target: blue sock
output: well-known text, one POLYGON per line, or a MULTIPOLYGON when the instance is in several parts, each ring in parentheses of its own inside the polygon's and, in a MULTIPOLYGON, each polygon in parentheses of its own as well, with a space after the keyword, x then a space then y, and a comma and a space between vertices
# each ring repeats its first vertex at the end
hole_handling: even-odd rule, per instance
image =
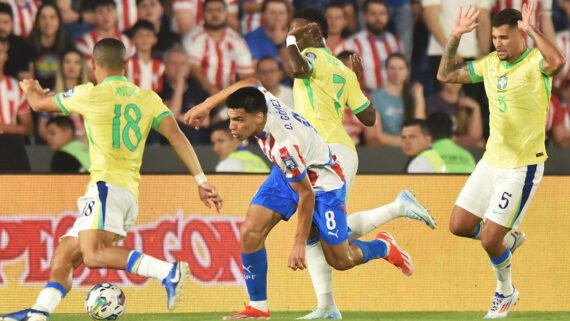
POLYGON ((125 270, 133 274, 136 274, 138 268, 141 260, 143 256, 143 253, 133 250, 129 255, 127 263, 125 270))
POLYGON ((476 239, 476 240, 480 240, 481 238, 481 234, 483 225, 483 221, 480 221, 476 228, 476 229, 473 235, 469 236, 469 238, 476 239))
POLYGON ((245 281, 249 295, 251 301, 258 301, 267 300, 267 276, 268 266, 266 249, 264 248, 256 252, 248 254, 242 252, 242 261, 245 281))
POLYGON ((354 244, 362 250, 363 254, 363 258, 360 264, 363 264, 373 259, 383 258, 388 255, 388 246, 384 240, 376 239, 377 240, 369 241, 351 240, 350 243, 354 244))

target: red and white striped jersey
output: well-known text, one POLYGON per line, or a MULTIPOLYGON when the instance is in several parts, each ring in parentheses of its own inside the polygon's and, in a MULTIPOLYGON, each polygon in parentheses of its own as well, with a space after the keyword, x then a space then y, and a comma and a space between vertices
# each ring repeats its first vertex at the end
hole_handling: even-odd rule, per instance
POLYGON ((20 88, 17 80, 4 74, 0 79, 0 123, 3 124, 12 125, 17 123, 17 116, 18 114, 30 112, 30 108, 26 102, 24 93, 20 88))
POLYGON ((0 0, 0 2, 4 2, 10 5, 12 9, 13 15, 13 24, 14 22, 13 33, 16 35, 24 38, 28 36, 33 26, 36 14, 41 3, 41 1, 37 0, 27 0, 24 6, 19 5, 16 0, 0 0))
MULTIPOLYGON (((245 35, 263 25, 263 22, 261 18, 261 12, 248 13, 244 9, 243 16, 241 20, 241 35, 245 35)), ((251 2, 259 4, 263 4, 264 0, 242 0, 242 7, 244 2, 251 2)), ((288 3, 292 4, 294 0, 287 0, 288 3)))
POLYGON ((147 64, 143 63, 136 54, 134 56, 130 57, 127 63, 126 74, 127 79, 142 89, 152 90, 158 93, 162 91, 163 77, 165 66, 159 59, 154 58, 147 64))
POLYGON ((200 67, 203 75, 205 75, 208 81, 220 88, 224 88, 235 82, 237 73, 253 73, 252 57, 248 47, 245 41, 237 32, 230 28, 226 28, 224 38, 218 43, 213 40, 202 25, 195 28, 183 39, 182 43, 187 53, 189 54, 191 63, 200 67))
MULTIPOLYGON (((203 18, 202 19, 203 5, 203 0, 173 0, 172 6, 174 14, 172 19, 171 28, 173 32, 178 33, 179 31, 177 23, 174 17, 178 12, 191 11, 193 21, 195 26, 201 25, 203 18)), ((225 0, 227 8, 227 12, 230 14, 237 14, 239 11, 238 0, 225 0)))
POLYGON ((256 137, 258 144, 268 159, 281 169, 289 181, 296 182, 308 176, 315 191, 329 191, 342 188, 344 183, 344 176, 341 168, 324 139, 310 123, 290 108, 281 102, 267 90, 260 86, 256 86, 265 96, 268 110, 266 123, 261 135, 256 137))
POLYGON ((333 56, 335 56, 335 57, 342 52, 348 50, 352 50, 347 47, 348 44, 346 40, 347 39, 341 39, 341 42, 336 46, 334 48, 330 47, 328 43, 326 44, 328 49, 331 50, 333 56))
POLYGON ((352 112, 349 108, 345 108, 344 111, 343 125, 347 133, 353 141, 355 145, 360 145, 360 136, 364 130, 365 126, 352 112))
POLYGON ((136 22, 138 18, 138 14, 137 9, 136 0, 115 0, 116 5, 116 9, 118 20, 118 27, 119 31, 123 31, 127 30, 133 26, 136 22))
MULTIPOLYGON (((83 53, 88 60, 92 58, 93 49, 96 43, 102 39, 99 35, 98 30, 93 30, 81 38, 77 43, 77 49, 82 53, 83 53)), ((128 56, 134 55, 134 48, 129 38, 117 30, 115 34, 114 38, 122 42, 125 46, 127 50, 128 56)))
MULTIPOLYGON (((556 42, 557 48, 559 48, 562 52, 567 61, 570 61, 570 31, 567 30, 562 32, 557 33, 556 42)), ((566 84, 570 76, 570 64, 566 63, 563 67, 563 69, 557 74, 553 80, 553 88, 563 88, 566 84)))
POLYGON ((358 53, 362 58, 364 66, 363 79, 362 79, 364 87, 369 90, 374 90, 383 86, 386 80, 385 61, 390 54, 396 52, 403 52, 402 46, 397 36, 387 31, 384 34, 381 38, 372 37, 365 29, 346 41, 348 49, 358 53))
MULTIPOLYGON (((538 27, 542 31, 541 20, 541 15, 544 14, 551 15, 552 9, 552 4, 553 0, 494 0, 496 1, 492 11, 493 15, 498 14, 501 10, 512 8, 521 11, 524 3, 528 5, 533 1, 535 2, 535 6, 531 16, 531 24, 538 27)), ((535 47, 534 42, 530 37, 526 37, 527 39, 527 46, 531 49, 535 47)))
POLYGON ((550 104, 546 119, 546 127, 545 129, 547 133, 551 131, 551 129, 562 124, 563 124, 567 132, 570 133, 570 110, 566 102, 562 102, 554 95, 552 95, 550 104))

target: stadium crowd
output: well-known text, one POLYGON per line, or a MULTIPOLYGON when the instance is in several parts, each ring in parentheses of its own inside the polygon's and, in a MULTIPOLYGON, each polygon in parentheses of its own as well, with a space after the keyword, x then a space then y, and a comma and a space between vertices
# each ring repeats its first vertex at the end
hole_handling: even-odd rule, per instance
MULTIPOLYGON (((470 172, 474 164, 462 148, 483 147, 489 134, 489 107, 482 84, 463 85, 438 83, 436 76, 442 53, 459 6, 477 5, 481 10, 477 31, 464 36, 458 50, 458 59, 464 61, 479 59, 492 50, 490 17, 508 6, 520 10, 524 0, 209 0, 0 0, 0 146, 5 153, 13 145, 49 145, 59 157, 53 160, 52 168, 85 168, 87 149, 79 143, 89 144, 87 130, 80 116, 72 115, 67 119, 31 112, 17 81, 35 77, 44 88, 57 92, 72 90, 74 86, 94 80, 89 64, 93 47, 98 40, 111 37, 123 42, 131 55, 126 67, 127 79, 142 88, 156 91, 172 111, 184 133, 194 145, 216 145, 215 129, 223 129, 226 112, 224 105, 215 109, 198 130, 183 124, 184 113, 210 96, 240 79, 255 76, 272 94, 293 107, 292 72, 284 62, 288 58, 285 45, 290 19, 294 11, 310 7, 324 12, 329 25, 326 43, 333 54, 348 65, 352 52, 362 56, 364 71, 359 81, 376 108, 376 125, 367 128, 345 107, 344 125, 357 146, 401 146, 405 154, 411 158, 424 156, 432 145, 445 162, 444 172, 453 167, 461 168, 458 172, 470 172), (444 155, 456 150, 459 158, 465 160, 451 167, 444 155), (60 150, 74 157, 62 157, 60 150)), ((546 128, 547 146, 570 147, 570 63, 554 79, 546 128)), ((536 0, 534 18, 541 31, 561 49, 566 58, 570 60, 570 0, 536 0)), ((236 167, 226 167, 226 171, 248 167, 247 163, 253 156, 236 156, 243 148, 229 136, 223 152, 215 151, 221 158, 234 156, 236 167)), ((147 145, 168 143, 155 132, 148 137, 147 145)), ((428 156, 427 161, 433 165, 441 161, 428 156)), ((527 46, 535 47, 529 37, 527 46)), ((411 160, 408 170, 415 166, 411 160)))

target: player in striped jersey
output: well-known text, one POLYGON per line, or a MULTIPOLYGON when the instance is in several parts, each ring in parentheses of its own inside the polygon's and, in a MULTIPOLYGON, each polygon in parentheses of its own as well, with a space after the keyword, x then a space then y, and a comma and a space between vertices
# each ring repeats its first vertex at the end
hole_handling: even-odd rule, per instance
MULTIPOLYGON (((203 24, 203 18, 204 8, 208 0, 173 0, 172 6, 174 14, 172 24, 172 30, 177 33, 182 37, 192 30, 193 28, 203 24)), ((239 14, 238 0, 222 0, 225 4, 228 14, 228 25, 237 32, 239 29, 238 12, 239 14)))
POLYGON ((547 157, 545 147, 545 121, 550 99, 552 77, 565 65, 565 59, 556 46, 545 37, 532 23, 534 3, 529 6, 523 4, 522 13, 514 9, 503 10, 494 17, 492 23, 492 39, 496 50, 481 59, 459 65, 454 58, 462 35, 477 28, 478 8, 469 6, 464 12, 460 9, 439 66, 438 79, 445 82, 466 83, 484 82, 490 108, 490 134, 483 157, 479 162, 460 193, 451 214, 450 231, 457 236, 478 239, 490 258, 497 281, 495 295, 485 319, 505 318, 518 299, 519 292, 511 282, 512 246, 503 244, 507 237, 514 234, 510 229, 518 229, 541 180, 547 157), (526 47, 525 34, 536 43, 537 48, 530 50, 526 47))
POLYGON ((156 44, 157 40, 156 30, 153 24, 145 20, 140 20, 129 30, 137 53, 128 59, 126 70, 127 79, 143 89, 152 90, 158 93, 162 91, 163 76, 165 68, 163 62, 151 56, 153 46, 156 44))
POLYGON ((32 29, 36 15, 36 14, 41 3, 41 1, 37 0, 1 0, 1 1, 9 4, 12 8, 13 15, 14 19, 14 27, 13 32, 14 34, 23 38, 27 37, 32 29))
MULTIPOLYGON (((555 41, 555 31, 552 19, 552 8, 553 0, 493 0, 495 4, 492 10, 493 16, 505 9, 515 9, 521 11, 524 4, 528 5, 532 1, 536 4, 535 5, 531 14, 531 24, 537 26, 540 31, 544 33, 545 37, 550 41, 554 43, 555 41)), ((535 47, 534 40, 530 37, 526 37, 527 48, 531 49, 535 47)))
POLYGON ((366 25, 366 30, 361 31, 347 40, 347 49, 356 52, 363 60, 366 64, 364 70, 361 81, 366 90, 371 91, 382 87, 386 81, 385 61, 390 54, 394 52, 405 52, 397 36, 386 30, 389 18, 386 4, 381 0, 366 0, 363 6, 364 18, 366 25))
POLYGON ((118 30, 122 32, 127 30, 131 28, 137 21, 138 17, 136 0, 115 0, 116 6, 117 15, 118 19, 117 20, 117 24, 118 30))
POLYGON ((338 4, 331 4, 326 8, 324 13, 328 23, 328 37, 326 38, 326 42, 327 48, 331 51, 333 56, 337 56, 342 52, 347 50, 347 41, 342 35, 343 30, 347 28, 348 22, 344 8, 344 7, 338 4))
POLYGON ((24 136, 29 136, 33 134, 33 121, 31 112, 25 100, 24 92, 20 89, 17 80, 3 73, 4 66, 8 58, 9 43, 7 39, 0 38, 0 134, 18 134, 24 136))

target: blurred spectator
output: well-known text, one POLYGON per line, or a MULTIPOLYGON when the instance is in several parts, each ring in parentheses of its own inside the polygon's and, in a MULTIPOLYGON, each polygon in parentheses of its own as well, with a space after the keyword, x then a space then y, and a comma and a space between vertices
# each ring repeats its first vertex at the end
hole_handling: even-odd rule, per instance
POLYGON ((570 83, 567 82, 564 88, 561 89, 561 92, 563 100, 561 103, 554 93, 551 97, 551 104, 547 116, 546 129, 549 139, 554 147, 570 147, 570 110, 568 107, 568 103, 570 100, 570 83))
POLYGON ((33 135, 33 121, 30 109, 25 99, 23 92, 20 88, 17 80, 4 73, 4 66, 8 60, 9 42, 6 38, 0 38, 0 134, 17 134, 25 137, 33 135))
POLYGON ((389 20, 387 7, 383 0, 366 0, 363 5, 364 19, 366 26, 366 30, 361 31, 348 40, 348 48, 361 56, 364 62, 364 72, 361 80, 364 88, 369 91, 375 90, 385 85, 386 80, 385 61, 391 53, 404 51, 398 38, 390 32, 386 30, 389 20))
POLYGON ((125 46, 130 56, 134 52, 130 41, 128 37, 120 32, 117 27, 117 20, 118 20, 116 8, 116 3, 112 0, 97 0, 94 6, 95 18, 95 29, 84 36, 77 44, 77 48, 89 59, 91 59, 92 52, 95 44, 100 40, 106 38, 113 38, 122 42, 125 46))
POLYGON ((409 71, 408 64, 405 56, 400 53, 393 53, 386 59, 386 68, 387 80, 382 88, 374 91, 370 94, 376 110, 380 116, 380 121, 379 125, 382 136, 381 140, 384 145, 396 146, 400 144, 400 136, 402 128, 402 124, 414 118, 421 119, 425 119, 425 104, 423 94, 423 86, 419 83, 414 83, 410 89, 409 71))
POLYGON ((14 27, 13 33, 17 36, 24 38, 26 38, 30 32, 34 24, 35 17, 39 7, 42 1, 36 0, 1 0, 1 2, 7 3, 11 6, 13 14, 14 27))
POLYGON ((86 1, 76 0, 56 0, 55 2, 61 12, 63 20, 65 33, 68 37, 74 40, 78 40, 91 30, 93 28, 94 18, 93 8, 92 4, 86 1))
MULTIPOLYGON (((88 82, 88 68, 83 55, 77 49, 72 49, 64 53, 64 54, 56 75, 55 88, 54 92, 65 92, 77 86, 88 82)), ((73 113, 68 116, 73 121, 75 130, 75 136, 82 141, 87 142, 87 138, 85 128, 83 117, 81 115, 73 113)), ((52 114, 40 114, 38 122, 38 135, 44 140, 46 140, 46 128, 48 120, 55 116, 52 114)))
POLYGON ((89 149, 88 145, 76 139, 74 133, 75 131, 73 122, 69 117, 63 116, 56 116, 48 121, 46 133, 47 131, 46 139, 50 149, 54 151, 51 162, 50 170, 53 172, 85 172, 89 171, 90 166, 89 149))
POLYGON ((222 121, 212 126, 211 131, 211 140, 214 151, 220 160, 215 169, 216 172, 235 172, 258 173, 269 173, 269 168, 263 159, 253 153, 236 138, 232 136, 229 126, 229 121, 222 121))
POLYGON ((162 21, 164 13, 164 8, 161 0, 137 0, 137 4, 139 19, 150 21, 158 32, 157 36, 158 40, 152 50, 153 57, 161 58, 166 51, 180 42, 179 37, 169 29, 169 24, 162 21))
POLYGON ((443 160, 435 150, 431 146, 432 139, 425 121, 420 119, 412 119, 403 124, 402 131, 402 149, 404 153, 409 159, 406 165, 406 173, 444 173, 448 171, 443 160))
POLYGON ((280 68, 280 64, 276 58, 267 56, 268 57, 263 57, 258 61, 256 70, 258 78, 262 85, 281 101, 290 107, 294 109, 293 94, 291 87, 285 86, 280 83, 283 78, 283 72, 280 68))
POLYGON ((191 75, 208 93, 213 94, 235 82, 236 78, 243 79, 253 74, 252 59, 247 44, 239 34, 227 26, 228 13, 226 7, 226 3, 222 0, 205 0, 204 5, 204 24, 193 29, 182 41, 184 48, 190 57, 191 67, 191 75))
POLYGON ((267 56, 278 58, 282 56, 281 60, 285 62, 286 54, 286 49, 284 45, 288 30, 288 22, 289 18, 288 9, 288 3, 284 0, 265 0, 262 6, 262 17, 263 25, 244 36, 252 56, 255 65, 260 58, 267 56))
MULTIPOLYGON (((567 29, 560 32, 556 34, 556 45, 561 51, 568 62, 570 59, 570 24, 567 29)), ((566 63, 562 69, 555 77, 553 80, 553 88, 557 91, 561 90, 565 88, 567 83, 570 78, 570 64, 566 63)), ((570 1, 559 1, 558 6, 565 12, 567 19, 570 19, 570 1)))
POLYGON ((340 5, 328 5, 325 11, 325 16, 327 20, 328 26, 328 35, 326 41, 327 48, 329 48, 334 56, 336 56, 347 49, 347 45, 346 40, 342 35, 343 31, 348 27, 348 22, 344 8, 340 5))
POLYGON ((57 0, 53 2, 58 6, 58 8, 61 13, 64 26, 65 25, 72 24, 78 22, 80 18, 80 16, 78 12, 80 7, 74 8, 74 2, 78 2, 79 1, 67 0, 57 0))
POLYGON ((162 91, 163 81, 163 76, 165 67, 161 60, 151 56, 153 46, 157 43, 157 36, 155 27, 151 22, 144 20, 140 20, 128 31, 134 44, 136 53, 128 59, 126 67, 126 75, 127 79, 143 89, 152 90, 158 93, 162 91))
MULTIPOLYGON (((555 44, 555 32, 552 17, 552 5, 554 0, 533 0, 535 3, 534 9, 531 15, 531 24, 539 29, 551 41, 555 44)), ((524 3, 530 4, 530 1, 526 0, 491 0, 494 4, 492 11, 494 16, 504 9, 515 9, 521 11, 524 3)), ((527 48, 535 48, 534 41, 529 37, 527 37, 527 48)), ((566 1, 557 1, 561 3, 566 1)))
POLYGON ((428 116, 426 122, 432 138, 432 147, 440 156, 442 158, 449 173, 470 173, 474 170, 476 163, 471 153, 467 150, 455 144, 451 138, 453 133, 452 127, 453 125, 451 119, 448 114, 441 112, 437 112, 428 116))
POLYGON ((183 115, 194 106, 205 100, 209 96, 197 84, 188 79, 190 68, 189 59, 187 54, 182 48, 174 47, 166 52, 164 56, 165 69, 164 78, 163 89, 160 95, 166 105, 170 108, 178 122, 181 129, 193 144, 210 144, 209 131, 209 119, 202 123, 200 129, 196 130, 183 124, 183 115))
MULTIPOLYGON (((206 5, 211 0, 173 0, 172 4, 173 12, 172 30, 182 37, 194 29, 194 27, 201 25, 204 19, 203 13, 204 15, 206 5)), ((238 17, 239 11, 238 0, 221 0, 220 2, 223 4, 227 13, 227 25, 237 32, 239 31, 239 21, 238 17)))
POLYGON ((412 7, 411 0, 385 0, 388 7, 388 13, 394 25, 396 35, 401 40, 408 62, 411 62, 413 47, 413 33, 414 29, 412 27, 414 23, 412 12, 412 7))
POLYGON ((54 4, 48 3, 44 3, 39 8, 35 22, 28 38, 29 45, 35 50, 34 73, 34 78, 38 80, 43 88, 47 88, 53 91, 55 84, 55 78, 60 65, 60 61, 63 54, 74 47, 73 43, 66 38, 63 26, 62 18, 58 8, 54 4))
POLYGON ((3 72, 7 75, 18 79, 31 78, 33 77, 32 69, 33 51, 29 46, 25 40, 13 34, 13 30, 14 24, 12 8, 7 3, 0 2, 0 38, 7 38, 9 43, 8 60, 5 64, 3 72))
POLYGON ((118 30, 122 32, 127 30, 131 28, 137 21, 138 17, 137 8, 137 0, 115 0, 116 5, 117 17, 118 17, 117 24, 118 30))
POLYGON ((441 88, 439 92, 431 96, 426 99, 426 114, 428 115, 438 112, 447 113, 452 121, 452 130, 456 134, 455 139, 458 144, 465 147, 483 147, 484 143, 483 138, 483 132, 481 116, 481 109, 479 103, 475 100, 461 93, 462 84, 441 83, 441 88))

